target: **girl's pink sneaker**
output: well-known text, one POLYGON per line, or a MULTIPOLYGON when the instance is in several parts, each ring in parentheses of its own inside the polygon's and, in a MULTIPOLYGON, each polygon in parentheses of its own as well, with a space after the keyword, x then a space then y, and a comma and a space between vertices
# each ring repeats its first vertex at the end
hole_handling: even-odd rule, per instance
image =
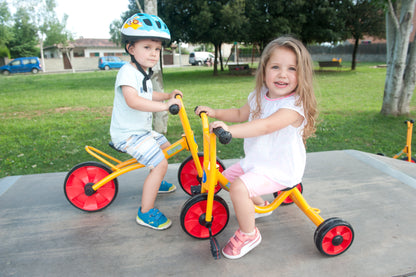
POLYGON ((240 258, 246 254, 260 244, 261 240, 261 235, 258 229, 255 227, 255 234, 251 236, 248 236, 242 233, 239 228, 235 233, 234 236, 230 238, 230 239, 226 245, 222 250, 223 255, 227 258, 232 259, 236 259, 240 258))

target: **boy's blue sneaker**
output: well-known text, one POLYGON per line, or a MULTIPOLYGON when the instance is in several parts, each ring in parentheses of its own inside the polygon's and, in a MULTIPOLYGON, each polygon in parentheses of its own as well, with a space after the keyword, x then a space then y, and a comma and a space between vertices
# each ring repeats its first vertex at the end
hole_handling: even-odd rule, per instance
POLYGON ((171 226, 172 222, 164 215, 157 209, 151 209, 146 213, 142 213, 141 211, 141 207, 140 207, 137 214, 136 221, 138 224, 158 230, 163 230, 168 228, 171 226))
POLYGON ((163 180, 161 183, 158 193, 161 194, 166 193, 170 193, 175 191, 176 190, 176 186, 163 180))

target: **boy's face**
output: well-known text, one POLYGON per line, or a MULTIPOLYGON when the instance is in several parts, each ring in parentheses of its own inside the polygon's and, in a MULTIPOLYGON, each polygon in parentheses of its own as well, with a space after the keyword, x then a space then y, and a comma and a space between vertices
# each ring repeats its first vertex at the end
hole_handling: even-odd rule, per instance
POLYGON ((130 54, 134 56, 137 62, 141 65, 144 70, 155 66, 159 60, 160 54, 162 47, 162 43, 160 40, 145 39, 137 41, 132 45, 130 45, 128 49, 130 54))

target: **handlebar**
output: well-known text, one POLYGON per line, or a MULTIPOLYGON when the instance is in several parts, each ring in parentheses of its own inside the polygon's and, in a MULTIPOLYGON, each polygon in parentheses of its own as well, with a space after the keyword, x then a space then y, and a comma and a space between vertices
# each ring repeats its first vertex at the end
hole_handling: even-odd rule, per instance
POLYGON ((173 115, 179 114, 178 113, 180 109, 179 110, 179 105, 175 104, 171 105, 169 108, 169 112, 173 115))
POLYGON ((227 144, 231 141, 232 137, 232 136, 230 132, 226 131, 222 128, 220 127, 218 127, 213 129, 213 133, 217 136, 221 144, 227 144))
MULTIPOLYGON (((174 104, 169 107, 169 112, 173 115, 179 114, 178 113, 180 109, 178 105, 176 104, 174 104)), ((176 98, 178 98, 178 96, 181 97, 181 95, 180 94, 176 94, 175 97, 176 98)))

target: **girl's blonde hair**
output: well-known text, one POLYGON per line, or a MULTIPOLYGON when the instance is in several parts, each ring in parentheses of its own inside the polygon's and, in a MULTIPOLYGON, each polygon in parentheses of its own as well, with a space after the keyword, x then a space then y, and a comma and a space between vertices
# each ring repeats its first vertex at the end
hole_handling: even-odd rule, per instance
POLYGON ((256 75, 256 84, 255 88, 256 106, 255 110, 251 111, 253 114, 253 118, 258 118, 261 113, 261 90, 265 85, 264 81, 267 63, 275 50, 281 47, 291 50, 295 53, 297 60, 297 76, 298 84, 295 93, 300 97, 296 104, 298 106, 303 105, 304 112, 307 123, 304 128, 303 137, 305 143, 307 138, 314 134, 317 114, 317 105, 313 87, 313 65, 311 57, 305 46, 298 40, 289 36, 283 36, 271 41, 265 48, 262 53, 256 75))

